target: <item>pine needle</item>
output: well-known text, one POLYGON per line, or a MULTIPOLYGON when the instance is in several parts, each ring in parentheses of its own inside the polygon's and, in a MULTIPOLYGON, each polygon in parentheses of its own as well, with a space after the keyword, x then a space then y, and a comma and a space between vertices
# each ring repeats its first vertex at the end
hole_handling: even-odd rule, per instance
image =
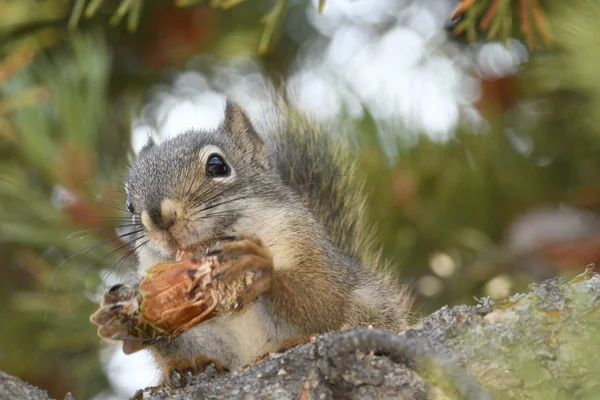
POLYGON ((116 11, 111 18, 109 22, 112 25, 118 25, 122 19, 133 5, 134 1, 136 0, 122 0, 119 6, 116 11))
POLYGON ((69 29, 72 30, 76 29, 77 26, 79 21, 80 20, 85 8, 85 0, 76 0, 71 15, 69 19, 68 26, 69 29))
POLYGON ((259 54, 264 55, 269 51, 274 32, 278 25, 284 12, 285 8, 287 4, 287 0, 278 0, 273 8, 264 18, 266 25, 260 40, 259 47, 259 54))
POLYGON ((26 107, 38 104, 49 99, 50 95, 48 88, 41 86, 38 86, 29 88, 0 101, 0 116, 3 116, 20 109, 26 107))
POLYGON ((139 23, 141 12, 143 1, 144 0, 137 0, 133 6, 131 11, 129 14, 128 22, 127 27, 130 32, 132 32, 136 30, 139 23))
POLYGON ((318 12, 321 14, 323 13, 325 6, 326 0, 319 0, 318 12))
POLYGON ((471 7, 475 1, 476 0, 462 0, 457 7, 453 12, 451 16, 452 20, 456 19, 463 15, 467 10, 471 8, 471 7))
POLYGON ((178 7, 187 7, 192 6, 198 4, 205 0, 175 0, 175 6, 178 7))
POLYGON ((222 0, 224 1, 220 4, 220 8, 223 9, 229 9, 245 1, 246 0, 222 0))
POLYGON ((96 12, 102 4, 104 0, 91 0, 86 9, 84 14, 86 18, 90 18, 94 16, 96 12))
POLYGON ((480 25, 481 29, 487 29, 494 18, 501 4, 502 0, 492 0, 492 2, 484 16, 481 21, 480 25))
POLYGON ((514 36, 520 32, 513 29, 513 7, 517 8, 520 21, 519 29, 531 51, 535 51, 536 41, 536 29, 542 38, 545 45, 550 46, 552 42, 550 30, 543 11, 538 0, 462 0, 450 16, 452 20, 462 17, 464 18, 452 29, 452 33, 456 36, 466 32, 468 42, 476 42, 478 35, 478 30, 486 32, 489 39, 495 38, 500 31, 502 43, 506 43, 509 37, 514 36), (535 23, 535 28, 531 21, 532 16, 535 23), (478 20, 482 12, 483 16, 478 20))
POLYGON ((37 52, 35 47, 31 43, 27 43, 22 45, 15 50, 0 63, 0 83, 5 82, 16 74, 30 64, 37 52))
POLYGON ((546 20, 543 12, 539 4, 538 0, 531 0, 532 4, 533 13, 533 17, 537 28, 538 28, 539 32, 543 39, 546 46, 550 46, 552 42, 550 31, 546 20))

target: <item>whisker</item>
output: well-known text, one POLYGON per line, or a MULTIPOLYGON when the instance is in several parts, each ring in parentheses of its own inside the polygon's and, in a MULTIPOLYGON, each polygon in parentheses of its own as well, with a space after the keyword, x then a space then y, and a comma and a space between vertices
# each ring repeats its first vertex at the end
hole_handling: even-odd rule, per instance
POLYGON ((106 254, 100 258, 100 259, 93 263, 88 264, 84 269, 83 272, 82 278, 86 276, 87 274, 91 269, 93 267, 97 265, 108 258, 109 258, 123 248, 130 245, 131 244, 140 239, 144 237, 142 235, 127 242, 106 254))
POLYGON ((208 192, 209 188, 201 192, 201 191, 204 187, 211 180, 207 179, 200 185, 194 191, 189 197, 189 198, 196 199, 202 199, 208 192))
MULTIPOLYGON (((143 228, 138 230, 134 231, 117 236, 113 238, 104 240, 99 243, 90 246, 79 251, 78 251, 61 262, 54 270, 51 275, 51 281, 54 282, 55 275, 58 270, 66 263, 73 258, 82 255, 86 254, 93 250, 105 245, 119 240, 124 237, 132 235, 143 231, 143 228)), ((53 287, 56 288, 56 287, 53 282, 53 287)))
MULTIPOLYGON (((206 218, 222 216, 227 216, 229 212, 233 216, 237 216, 239 210, 230 211, 228 210, 224 210, 224 211, 207 214, 202 216, 202 218, 206 218)), ((246 215, 242 217, 254 220, 271 228, 274 232, 280 233, 283 231, 280 229, 278 229, 266 221, 262 220, 258 218, 246 215)))
MULTIPOLYGON (((199 187, 194 190, 194 193, 190 193, 193 187, 193 183, 197 180, 198 176, 203 170, 202 168, 198 168, 195 174, 194 175, 194 179, 190 180, 189 181, 189 185, 187 189, 186 191, 185 189, 185 197, 187 198, 194 197, 197 193, 203 186, 207 184, 208 180, 204 180, 199 186, 199 187)), ((209 152, 205 148, 203 152, 199 159, 204 159, 207 153, 209 152)))
POLYGON ((117 274, 120 274, 122 266, 124 265, 125 260, 135 253, 138 249, 150 242, 150 238, 146 240, 129 251, 114 264, 108 270, 108 275, 104 274, 102 278, 106 275, 106 279, 108 279, 108 277, 112 271, 116 266, 120 264, 117 274))
MULTIPOLYGON (((233 190, 245 184, 264 173, 276 167, 270 167, 265 170, 261 170, 253 174, 241 181, 239 181, 224 187, 218 192, 212 194, 213 198, 219 197, 226 193, 229 190, 233 190)), ((194 204, 203 203, 201 202, 207 203, 206 199, 203 197, 208 193, 208 189, 201 193, 198 193, 200 188, 204 185, 200 185, 192 195, 191 198, 195 199, 194 204)), ((257 185, 262 188, 268 187, 266 184, 261 187, 260 183, 257 185)), ((243 168, 240 169, 243 171, 243 168)))
POLYGON ((122 190, 112 190, 110 191, 104 191, 103 194, 114 193, 127 194, 126 191, 122 190))
POLYGON ((125 188, 127 192, 128 191, 131 192, 137 195, 141 194, 140 193, 132 187, 128 186, 124 181, 120 180, 116 180, 111 178, 111 180, 117 183, 125 188))
MULTIPOLYGON (((97 221, 109 221, 113 220, 122 221, 130 221, 132 217, 128 216, 99 216, 95 215, 93 216, 89 215, 84 215, 80 217, 82 220, 97 221)), ((65 215, 58 215, 56 216, 48 216, 44 217, 44 220, 48 220, 65 219, 69 217, 65 215)))
POLYGON ((80 200, 88 201, 105 207, 125 212, 129 211, 124 208, 122 208, 106 204, 98 200, 93 199, 75 195, 73 194, 62 194, 59 196, 66 197, 71 197, 80 200))
POLYGON ((93 233, 102 231, 110 229, 122 228, 126 227, 135 226, 139 225, 136 223, 130 223, 132 224, 119 225, 100 228, 96 228, 81 230, 73 233, 67 236, 68 240, 71 240, 76 237, 80 235, 80 239, 82 237, 93 233))
MULTIPOLYGON (((248 183, 248 182, 253 180, 256 177, 260 175, 264 171, 260 171, 255 174, 247 178, 242 181, 239 181, 221 188, 221 190, 211 193, 213 199, 221 197, 229 191, 237 189, 238 187, 248 183)), ((206 199, 205 196, 208 192, 208 189, 203 192, 192 197, 194 200, 192 205, 198 205, 202 203, 210 203, 212 199, 206 199)), ((266 184, 262 186, 260 184, 255 185, 254 189, 261 188, 267 187, 266 184)))
MULTIPOLYGON (((106 255, 100 260, 94 264, 89 265, 85 267, 83 272, 80 276, 81 279, 84 279, 87 275, 93 265, 96 265, 108 257, 109 257, 117 251, 122 248, 140 239, 142 236, 139 237, 134 239, 130 241, 119 247, 113 251, 106 255)), ((69 291, 72 291, 76 281, 77 280, 73 279, 69 291)))
POLYGON ((215 203, 200 209, 196 211, 193 215, 197 215, 198 213, 206 211, 224 204, 230 203, 236 201, 247 199, 253 197, 253 195, 248 194, 246 195, 240 196, 236 198, 230 199, 225 200, 227 201, 218 202, 220 203, 215 203))

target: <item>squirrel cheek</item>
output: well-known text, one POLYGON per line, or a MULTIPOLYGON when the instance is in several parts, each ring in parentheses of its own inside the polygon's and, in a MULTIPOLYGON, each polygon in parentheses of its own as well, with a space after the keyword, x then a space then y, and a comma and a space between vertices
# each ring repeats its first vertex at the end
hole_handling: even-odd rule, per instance
POLYGON ((152 231, 154 227, 153 228, 153 223, 151 218, 146 210, 143 210, 141 213, 141 220, 142 224, 148 231, 152 231))

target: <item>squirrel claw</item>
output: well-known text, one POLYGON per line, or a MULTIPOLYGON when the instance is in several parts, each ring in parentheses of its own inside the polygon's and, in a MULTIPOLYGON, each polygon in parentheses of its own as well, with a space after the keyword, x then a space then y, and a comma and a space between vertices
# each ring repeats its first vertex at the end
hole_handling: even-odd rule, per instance
POLYGON ((252 284, 245 289, 237 298, 237 305, 236 310, 241 310, 245 305, 249 304, 256 298, 263 293, 267 291, 271 288, 272 280, 270 275, 265 275, 267 276, 262 276, 254 280, 252 284))
POLYGON ((215 249, 211 250, 206 253, 206 257, 216 256, 222 253, 222 250, 220 249, 215 249))
POLYGON ((187 385, 190 380, 192 379, 195 374, 191 368, 186 368, 180 370, 176 369, 172 369, 169 373, 167 380, 168 387, 176 388, 181 388, 187 385))
POLYGON ((201 355, 194 359, 184 358, 169 360, 164 367, 164 371, 163 386, 167 386, 173 388, 181 388, 187 385, 193 377, 204 372, 208 366, 212 364, 217 371, 226 371, 226 368, 220 364, 217 360, 210 359, 201 355))
POLYGON ((135 321, 129 318, 123 316, 124 302, 132 299, 134 291, 132 287, 125 285, 115 285, 108 290, 104 295, 99 308, 90 317, 90 321, 98 326, 98 336, 111 341, 123 342, 123 350, 127 355, 143 349, 144 345, 139 337, 134 336, 129 333, 131 328, 135 321))
POLYGON ((220 238, 216 244, 207 250, 207 256, 216 256, 218 261, 223 265, 215 271, 214 278, 219 280, 230 281, 236 278, 242 273, 249 271, 266 271, 271 269, 273 264, 271 254, 259 238, 253 235, 242 233, 229 234, 220 238))
POLYGON ((218 241, 223 242, 229 242, 233 241, 240 240, 241 237, 246 236, 251 236, 249 235, 231 233, 233 234, 228 234, 218 237, 218 241))
POLYGON ((238 295, 236 310, 242 309, 245 305, 250 303, 257 297, 271 288, 273 265, 273 259, 271 253, 257 236, 245 233, 233 233, 220 237, 217 243, 207 250, 207 256, 215 256, 221 265, 213 273, 213 279, 220 280, 226 283, 230 283, 236 279, 241 275, 248 272, 254 272, 252 284, 248 285, 244 291, 238 295))

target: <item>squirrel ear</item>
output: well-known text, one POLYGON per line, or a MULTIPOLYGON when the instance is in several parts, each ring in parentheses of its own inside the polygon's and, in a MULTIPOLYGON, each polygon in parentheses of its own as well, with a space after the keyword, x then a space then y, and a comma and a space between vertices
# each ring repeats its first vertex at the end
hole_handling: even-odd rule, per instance
POLYGON ((154 140, 150 137, 148 137, 148 141, 146 143, 141 149, 138 154, 138 157, 143 155, 144 154, 152 148, 153 148, 155 144, 154 140))
POLYGON ((250 120, 244 111, 235 103, 228 99, 227 98, 225 110, 225 118, 223 124, 223 129, 229 134, 239 140, 246 141, 250 141, 255 146, 261 146, 264 144, 261 138, 255 130, 250 120))

